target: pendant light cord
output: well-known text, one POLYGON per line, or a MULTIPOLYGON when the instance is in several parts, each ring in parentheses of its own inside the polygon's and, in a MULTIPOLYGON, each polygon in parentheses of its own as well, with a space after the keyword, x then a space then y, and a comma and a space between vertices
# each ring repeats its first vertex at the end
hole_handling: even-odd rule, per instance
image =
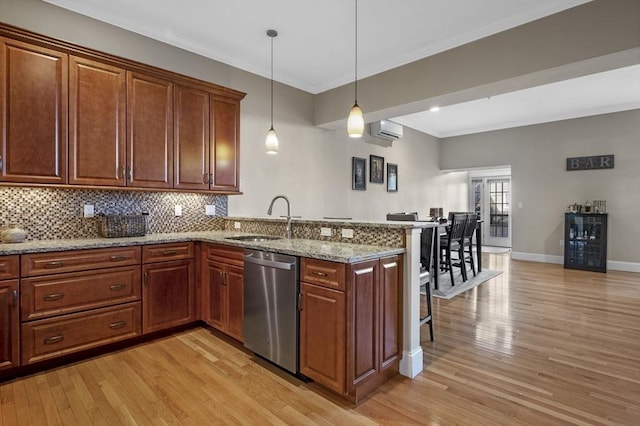
POLYGON ((271 36, 271 87, 271 127, 273 130, 273 40, 274 36, 271 36))
POLYGON ((357 73, 358 67, 358 4, 357 0, 355 0, 355 104, 357 104, 358 90, 358 71, 357 73))

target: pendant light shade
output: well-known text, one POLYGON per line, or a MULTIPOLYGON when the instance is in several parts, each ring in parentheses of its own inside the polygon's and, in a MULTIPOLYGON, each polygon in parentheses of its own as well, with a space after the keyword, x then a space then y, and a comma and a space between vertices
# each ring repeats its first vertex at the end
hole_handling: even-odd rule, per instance
POLYGON ((271 38, 271 125, 266 137, 265 142, 265 149, 268 154, 277 154, 279 147, 279 143, 278 138, 273 126, 273 40, 278 34, 276 30, 271 29, 266 31, 267 36, 271 38))
POLYGON ((349 137, 356 138, 362 137, 364 130, 364 120, 363 113, 361 109, 356 102, 349 112, 347 127, 349 137))
POLYGON ((364 132, 364 119, 362 110, 359 106, 357 100, 357 44, 358 46, 357 38, 358 32, 357 21, 357 0, 355 0, 355 102, 348 115, 347 128, 349 137, 354 138, 361 138, 364 132))

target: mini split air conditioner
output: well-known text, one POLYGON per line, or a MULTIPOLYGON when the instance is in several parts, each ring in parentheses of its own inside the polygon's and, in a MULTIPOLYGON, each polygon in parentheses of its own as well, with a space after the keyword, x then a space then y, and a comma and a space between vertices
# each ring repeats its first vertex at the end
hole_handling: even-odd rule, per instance
POLYGON ((403 126, 388 120, 381 120, 376 122, 371 123, 370 128, 370 134, 375 137, 388 140, 394 141, 402 138, 403 134, 403 126))

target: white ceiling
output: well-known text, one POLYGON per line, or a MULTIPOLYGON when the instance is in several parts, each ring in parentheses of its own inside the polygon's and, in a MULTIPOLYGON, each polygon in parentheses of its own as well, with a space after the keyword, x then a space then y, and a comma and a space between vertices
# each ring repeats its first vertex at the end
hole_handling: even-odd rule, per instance
MULTIPOLYGON (((268 78, 270 74, 270 40, 266 35, 266 29, 276 29, 280 34, 274 41, 274 80, 315 94, 352 82, 354 78, 354 1, 347 0, 43 0, 48 2, 268 78)), ((584 3, 589 0, 359 0, 358 5, 358 78, 367 77, 584 3)), ((640 80, 637 66, 590 76, 443 108, 436 113, 428 112, 393 118, 398 122, 438 137, 443 137, 568 118, 640 107, 640 80)))

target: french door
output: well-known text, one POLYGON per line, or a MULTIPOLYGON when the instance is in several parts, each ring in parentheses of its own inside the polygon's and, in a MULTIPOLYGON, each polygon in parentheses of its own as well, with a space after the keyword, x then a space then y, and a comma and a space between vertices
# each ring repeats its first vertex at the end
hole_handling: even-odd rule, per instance
POLYGON ((483 239, 483 244, 491 246, 511 247, 511 184, 509 176, 501 176, 499 177, 475 177, 471 179, 471 203, 476 213, 483 221, 482 227, 483 239))

